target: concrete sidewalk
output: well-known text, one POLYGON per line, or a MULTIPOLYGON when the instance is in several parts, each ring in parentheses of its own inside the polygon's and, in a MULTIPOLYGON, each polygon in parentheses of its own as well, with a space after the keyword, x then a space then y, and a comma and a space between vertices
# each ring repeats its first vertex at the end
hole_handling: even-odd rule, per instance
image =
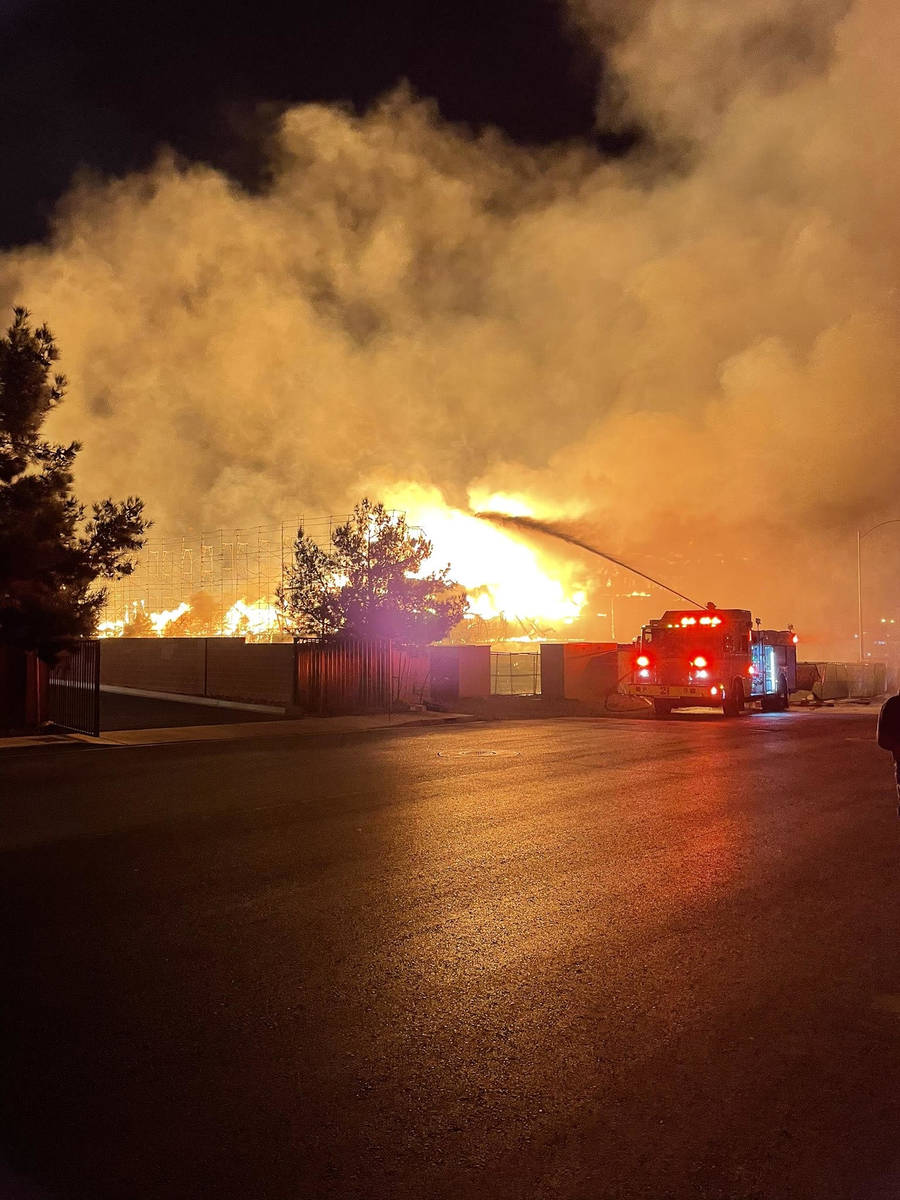
POLYGON ((53 733, 49 734, 24 734, 0 738, 0 750, 35 747, 57 744, 68 744, 71 740, 71 735, 53 733))
POLYGON ((199 742, 244 740, 258 738, 293 736, 315 736, 383 731, 472 720, 470 714, 437 712, 360 715, 356 716, 315 717, 225 724, 105 731, 97 738, 82 734, 41 734, 0 739, 0 750, 72 744, 117 747, 199 742))

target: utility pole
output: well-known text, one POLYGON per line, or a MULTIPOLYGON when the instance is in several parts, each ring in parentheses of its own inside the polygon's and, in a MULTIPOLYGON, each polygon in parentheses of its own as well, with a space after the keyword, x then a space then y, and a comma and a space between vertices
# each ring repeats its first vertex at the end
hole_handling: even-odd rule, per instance
POLYGON ((859 661, 862 663, 864 659, 862 605, 861 572, 861 532, 857 528, 857 557, 858 627, 858 651, 859 661))

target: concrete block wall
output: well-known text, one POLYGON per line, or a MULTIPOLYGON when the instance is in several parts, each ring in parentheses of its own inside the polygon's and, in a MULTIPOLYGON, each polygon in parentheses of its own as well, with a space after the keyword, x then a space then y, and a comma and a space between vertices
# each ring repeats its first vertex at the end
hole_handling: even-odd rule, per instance
POLYGON ((293 701, 294 689, 294 646, 290 643, 246 643, 241 639, 211 638, 205 639, 207 646, 207 695, 214 698, 287 705, 293 701))
POLYGON ((190 695, 203 695, 205 679, 205 639, 183 638, 105 639, 101 646, 101 684, 129 687, 136 689, 190 695))
POLYGON ((246 643, 240 638, 149 638, 145 639, 105 639, 101 651, 101 684, 151 691, 251 702, 284 705, 292 703, 294 687, 294 646, 288 643, 246 643))
POLYGON ((561 644, 540 644, 541 672, 541 696, 548 700, 561 700, 565 698, 565 646, 561 644))
POLYGON ((459 669, 459 698, 489 696, 491 692, 491 669, 490 646, 457 646, 459 669))
POLYGON ((433 699, 447 702, 462 698, 488 697, 491 693, 491 649, 489 645, 479 646, 433 646, 428 648, 430 663, 430 691, 433 699))
POLYGON ((541 644, 541 665, 542 697, 552 700, 564 699, 598 702, 615 689, 619 678, 627 666, 620 668, 620 660, 627 657, 630 650, 622 651, 616 643, 564 643, 564 644, 541 644))

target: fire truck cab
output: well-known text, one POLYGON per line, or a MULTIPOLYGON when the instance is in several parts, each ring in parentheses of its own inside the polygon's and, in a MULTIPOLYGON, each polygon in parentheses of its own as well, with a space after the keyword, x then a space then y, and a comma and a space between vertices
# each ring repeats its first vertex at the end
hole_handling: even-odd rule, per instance
POLYGON ((763 711, 782 711, 788 707, 789 695, 796 685, 796 646, 798 639, 791 629, 778 631, 755 629, 750 610, 720 609, 710 603, 705 610, 670 610, 643 627, 635 646, 633 670, 624 692, 651 700, 656 715, 666 715, 677 707, 721 706, 725 716, 736 716, 749 704, 758 700, 763 711))

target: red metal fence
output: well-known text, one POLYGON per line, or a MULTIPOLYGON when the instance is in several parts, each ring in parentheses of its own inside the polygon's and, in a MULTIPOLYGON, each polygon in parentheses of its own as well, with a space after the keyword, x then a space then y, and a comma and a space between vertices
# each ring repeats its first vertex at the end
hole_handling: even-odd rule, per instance
POLYGON ((340 713, 362 713, 370 711, 390 711, 392 695, 391 666, 391 643, 386 638, 315 643, 302 643, 297 646, 296 706, 307 712, 322 715, 340 713))
POLYGON ((349 639, 340 641, 299 643, 296 647, 296 707, 308 713, 322 715, 345 713, 390 712, 396 707, 407 709, 423 703, 429 686, 429 652, 427 647, 397 645, 386 639, 349 639))

